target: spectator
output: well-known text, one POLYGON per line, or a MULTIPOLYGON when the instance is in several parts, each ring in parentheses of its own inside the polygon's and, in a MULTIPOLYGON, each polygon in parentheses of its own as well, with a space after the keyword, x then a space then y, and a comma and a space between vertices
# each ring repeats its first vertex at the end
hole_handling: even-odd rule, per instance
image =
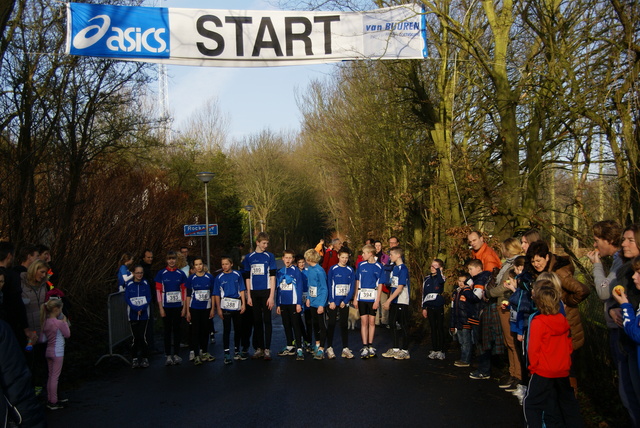
POLYGON ((331 243, 330 247, 326 251, 323 258, 322 263, 322 267, 325 271, 325 275, 329 270, 334 265, 338 264, 338 253, 342 246, 342 241, 338 238, 334 238, 331 243))
POLYGON ((24 304, 21 295, 22 294, 20 277, 14 269, 10 269, 15 249, 11 243, 3 240, 0 244, 0 272, 4 277, 5 283, 3 289, 3 296, 5 312, 5 321, 9 324, 22 349, 26 345, 29 332, 24 304))
POLYGON ((472 231, 468 236, 468 241, 472 251, 472 257, 481 261, 485 271, 491 272, 495 269, 500 269, 502 264, 499 257, 493 249, 486 244, 481 233, 477 231, 472 231))

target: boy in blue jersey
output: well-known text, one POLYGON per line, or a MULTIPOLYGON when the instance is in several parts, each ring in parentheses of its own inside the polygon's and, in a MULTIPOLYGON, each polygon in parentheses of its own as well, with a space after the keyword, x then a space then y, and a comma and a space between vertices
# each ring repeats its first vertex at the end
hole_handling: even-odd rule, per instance
POLYGON ((215 304, 219 316, 223 322, 223 332, 224 364, 231 364, 233 359, 237 360, 241 360, 240 348, 241 336, 241 314, 244 313, 246 307, 245 298, 245 286, 242 276, 239 272, 232 270, 233 260, 231 257, 223 257, 221 261, 222 272, 215 277, 213 294, 215 298, 215 304), (230 353, 230 334, 232 321, 234 329, 234 355, 232 360, 230 353))
POLYGON ((266 233, 260 232, 256 238, 256 250, 245 257, 243 264, 247 296, 247 304, 252 307, 254 322, 254 344, 255 352, 252 358, 256 359, 263 358, 271 361, 270 347, 272 335, 272 326, 271 311, 275 303, 275 286, 276 264, 274 255, 266 251, 270 240, 266 233))
POLYGON ((209 335, 212 323, 211 320, 215 313, 215 303, 213 295, 213 277, 210 273, 205 272, 203 259, 199 257, 194 259, 194 265, 195 273, 188 278, 186 284, 186 319, 191 325, 191 337, 190 344, 195 356, 193 361, 195 365, 201 365, 203 362, 214 361, 215 357, 208 353, 209 335))
POLYGON ((390 279, 390 295, 388 300, 384 303, 383 308, 389 311, 389 324, 394 327, 398 321, 401 329, 391 328, 393 340, 393 347, 381 355, 386 358, 393 358, 398 360, 411 358, 408 351, 408 332, 409 310, 410 291, 409 284, 409 272, 407 267, 402 261, 403 249, 398 246, 391 248, 389 255, 390 261, 394 266, 390 279))
POLYGON ((186 309, 183 304, 185 300, 185 287, 186 277, 183 271, 176 267, 177 254, 173 251, 169 251, 167 255, 167 267, 159 271, 155 277, 157 298, 159 309, 159 313, 163 320, 164 332, 164 343, 166 359, 165 365, 174 365, 182 363, 182 359, 179 355, 180 343, 180 327, 181 317, 185 317, 186 309))
POLYGON ((355 273, 353 269, 347 265, 349 260, 349 251, 346 249, 341 249, 338 253, 338 264, 333 266, 329 269, 328 280, 329 298, 327 338, 327 347, 326 354, 328 359, 335 359, 335 353, 332 345, 336 324, 336 320, 339 314, 342 342, 343 348, 341 356, 349 359, 353 358, 353 354, 349 348, 348 343, 348 326, 349 304, 353 297, 355 286, 355 273))
POLYGON ((124 295, 127 305, 127 311, 133 337, 132 348, 133 357, 132 364, 132 368, 142 367, 144 368, 149 367, 148 356, 148 352, 147 329, 149 320, 151 296, 150 289, 147 281, 143 278, 144 270, 142 266, 138 265, 133 268, 133 279, 126 282, 124 295))
POLYGON ((319 264, 321 256, 313 249, 308 249, 304 255, 308 266, 305 270, 305 274, 307 278, 308 290, 306 305, 310 310, 312 315, 312 323, 315 339, 315 344, 314 359, 321 360, 324 358, 324 347, 326 336, 325 311, 328 295, 326 273, 319 264))
POLYGON ((289 250, 285 250, 282 257, 285 267, 278 270, 276 279, 277 289, 277 313, 282 316, 282 321, 287 342, 286 346, 277 354, 281 356, 296 355, 296 360, 304 360, 304 356, 302 348, 301 328, 302 320, 301 320, 303 288, 303 274, 294 263, 294 252, 289 250), (294 342, 297 347, 297 351, 294 346, 294 342))
POLYGON ((355 285, 353 305, 358 310, 361 317, 361 335, 363 343, 363 347, 360 353, 362 360, 376 356, 376 350, 373 346, 373 341, 375 330, 375 317, 380 301, 380 280, 383 270, 382 264, 376 262, 375 249, 372 245, 365 245, 362 250, 364 260, 358 266, 355 285))

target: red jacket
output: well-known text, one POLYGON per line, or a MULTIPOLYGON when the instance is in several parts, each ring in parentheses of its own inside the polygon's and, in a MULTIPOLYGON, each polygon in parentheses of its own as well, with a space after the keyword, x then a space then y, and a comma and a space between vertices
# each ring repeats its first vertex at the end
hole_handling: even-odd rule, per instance
POLYGON ((484 242, 480 249, 477 251, 472 250, 472 254, 473 258, 480 260, 483 264, 483 270, 486 271, 492 272, 494 268, 500 269, 503 266, 500 259, 494 250, 485 243, 484 242))
POLYGON ((327 274, 329 270, 332 266, 337 265, 339 261, 338 256, 338 252, 332 249, 328 249, 325 253, 323 261, 322 266, 327 274))
POLYGON ((554 315, 538 315, 533 318, 529 326, 528 347, 529 369, 531 373, 548 378, 555 378, 568 377, 571 365, 572 341, 569 335, 569 325, 566 318, 563 314, 559 313, 554 315))

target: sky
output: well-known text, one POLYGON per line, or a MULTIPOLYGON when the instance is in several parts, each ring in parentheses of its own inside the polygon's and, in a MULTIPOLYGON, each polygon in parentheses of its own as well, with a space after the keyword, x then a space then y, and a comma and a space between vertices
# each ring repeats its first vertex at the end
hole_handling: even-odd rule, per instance
MULTIPOLYGON (((173 129, 179 129, 188 117, 204 105, 207 100, 217 96, 222 110, 229 118, 229 137, 234 140, 241 140, 247 136, 256 134, 267 128, 273 131, 298 131, 300 126, 301 116, 295 100, 296 90, 303 93, 312 80, 323 79, 332 72, 334 65, 330 64, 249 68, 173 66, 167 66, 169 103, 170 110, 174 118, 173 129)), ((260 10, 275 10, 266 0, 152 0, 148 6, 212 9, 260 10)))

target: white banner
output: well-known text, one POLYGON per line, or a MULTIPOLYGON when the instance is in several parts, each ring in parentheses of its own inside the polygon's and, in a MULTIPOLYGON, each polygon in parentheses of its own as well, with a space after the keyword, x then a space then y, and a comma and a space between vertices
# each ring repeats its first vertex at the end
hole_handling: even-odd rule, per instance
POLYGON ((365 59, 420 59, 427 57, 426 33, 422 6, 411 4, 365 12, 314 12, 213 10, 118 6, 77 3, 67 3, 67 53, 74 55, 106 57, 115 59, 184 65, 245 67, 295 65, 365 59))

